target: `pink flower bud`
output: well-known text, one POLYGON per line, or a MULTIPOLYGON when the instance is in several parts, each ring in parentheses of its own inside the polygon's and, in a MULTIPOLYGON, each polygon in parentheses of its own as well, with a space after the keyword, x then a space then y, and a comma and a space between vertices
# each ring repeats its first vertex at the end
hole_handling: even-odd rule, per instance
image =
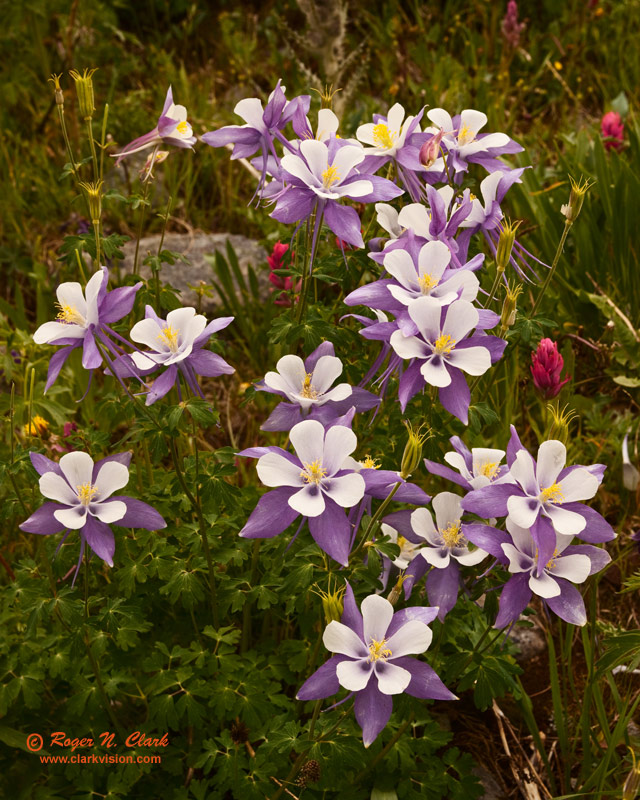
POLYGON ((545 399, 551 399, 557 396, 565 384, 570 380, 570 375, 561 380, 561 373, 564 367, 564 361, 557 348, 557 344, 548 338, 544 338, 540 342, 536 351, 532 353, 532 364, 530 368, 533 379, 534 385, 545 399))
POLYGON ((271 255, 267 258, 267 262, 271 270, 282 269, 282 258, 289 248, 289 244, 278 242, 277 241, 274 246, 271 255))
POLYGON ((439 156, 440 152, 440 144, 444 134, 444 132, 441 128, 438 133, 434 135, 422 145, 419 154, 419 162, 426 168, 431 167, 435 162, 439 156))
MULTIPOLYGON (((274 246, 272 254, 266 259, 270 269, 269 280, 276 289, 280 290, 274 301, 275 305, 287 306, 291 305, 290 293, 296 294, 300 293, 302 281, 300 279, 294 284, 293 277, 274 274, 274 270, 278 270, 287 269, 287 265, 282 264, 283 257, 289 250, 289 245, 278 241, 274 246)), ((291 252, 291 259, 292 261, 295 253, 291 252)), ((295 302, 298 302, 299 297, 294 297, 295 302)))
POLYGON ((526 26, 526 22, 518 23, 518 9, 516 0, 509 0, 506 13, 501 23, 501 30, 507 44, 514 49, 518 48, 520 41, 520 37, 526 26))
POLYGON ((617 152, 622 149, 624 138, 624 126, 620 114, 616 112, 611 111, 604 115, 601 121, 601 133, 604 140, 604 145, 607 150, 615 149, 617 152))

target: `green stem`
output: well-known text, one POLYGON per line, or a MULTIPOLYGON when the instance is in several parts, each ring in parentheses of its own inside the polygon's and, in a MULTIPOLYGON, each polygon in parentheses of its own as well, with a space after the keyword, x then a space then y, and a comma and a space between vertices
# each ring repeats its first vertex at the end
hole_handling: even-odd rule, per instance
MULTIPOLYGON (((251 604, 247 599, 243 607, 243 613, 242 634, 240 652, 243 653, 248 649, 251 635, 251 604)), ((249 585, 251 589, 257 581, 258 575, 259 553, 261 540, 257 539, 253 541, 249 585)))
POLYGON ((497 266, 496 275, 493 282, 487 301, 484 306, 484 308, 489 308, 494 298, 497 291, 498 286, 502 277, 504 273, 504 269, 497 266))
POLYGON ((143 228, 149 190, 149 181, 145 179, 142 198, 139 221, 136 239, 136 243, 133 268, 133 275, 138 275, 138 262, 140 242, 142 235, 143 228))
POLYGON ((529 318, 533 317, 553 277, 570 228, 571 228, 572 222, 567 219, 564 226, 563 232, 556 251, 553 262, 541 289, 535 301, 531 312, 529 318))
POLYGON ((400 481, 394 485, 389 494, 381 504, 370 521, 363 538, 357 548, 353 551, 352 556, 355 556, 375 534, 377 524, 396 493, 402 484, 402 482, 400 481))
POLYGON ((86 122, 87 134, 89 140, 93 165, 94 181, 97 183, 99 179, 99 172, 97 154, 93 133, 92 118, 88 118, 84 121, 86 122))
POLYGON ((407 719, 392 738, 376 757, 373 758, 370 763, 357 774, 354 780, 355 784, 359 783, 367 774, 371 773, 378 763, 380 763, 392 748, 399 740, 407 729, 412 724, 414 717, 414 712, 412 711, 407 719))
POLYGON ((104 153, 106 148, 105 141, 109 106, 105 103, 101 133, 100 150, 99 175, 99 179, 102 180, 104 172, 104 153))
POLYGON ((318 718, 321 708, 323 700, 319 699, 315 704, 311 720, 309 730, 309 738, 313 740, 313 736, 316 722, 318 718))
POLYGON ((296 322, 300 324, 303 314, 306 303, 306 294, 308 290, 308 284, 310 269, 310 260, 312 244, 312 217, 315 217, 315 211, 307 220, 305 238, 305 254, 303 264, 302 283, 298 305, 298 312, 296 316, 296 322))
POLYGON ((126 738, 126 733, 120 724, 112 708, 106 693, 101 677, 99 666, 92 651, 87 630, 85 627, 84 634, 84 642, 96 681, 97 686, 103 702, 104 707, 120 738, 124 741, 126 738))

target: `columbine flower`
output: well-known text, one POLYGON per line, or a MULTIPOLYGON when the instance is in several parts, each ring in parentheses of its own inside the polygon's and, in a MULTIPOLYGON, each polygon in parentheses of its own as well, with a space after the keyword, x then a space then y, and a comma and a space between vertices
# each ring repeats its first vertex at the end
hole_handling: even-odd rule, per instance
POLYGON ((488 118, 483 112, 471 109, 466 109, 452 119, 449 113, 440 107, 428 110, 427 115, 437 128, 428 129, 430 133, 445 132, 441 142, 447 149, 450 162, 456 172, 468 170, 468 162, 479 163, 490 171, 501 167, 497 161, 496 156, 505 153, 519 152, 523 149, 503 133, 479 134, 480 130, 486 125, 488 118))
POLYGON ((593 498, 598 488, 603 472, 602 465, 565 467, 567 449, 559 440, 549 440, 540 445, 537 462, 521 445, 514 429, 508 453, 510 473, 515 482, 488 486, 471 492, 463 499, 463 508, 484 518, 507 516, 512 523, 529 530, 539 551, 541 562, 546 564, 551 558, 556 547, 556 532, 566 536, 578 536, 588 542, 597 543, 613 539, 615 535, 611 527, 597 512, 577 501, 593 498))
POLYGON ((622 148, 624 143, 624 125, 620 114, 616 112, 611 111, 604 115, 601 121, 601 133, 604 140, 604 145, 607 150, 613 149, 619 152, 622 148))
POLYGON ((84 291, 78 282, 62 283, 56 290, 59 312, 56 321, 48 322, 40 326, 32 336, 37 344, 50 344, 64 346, 62 350, 53 355, 50 361, 45 391, 54 383, 71 350, 83 346, 82 364, 85 369, 94 370, 102 364, 103 357, 96 343, 96 338, 112 353, 119 354, 108 336, 112 332, 108 325, 120 320, 131 311, 137 291, 141 288, 142 283, 127 287, 121 287, 107 293, 108 273, 106 267, 102 267, 88 282, 84 291))
MULTIPOLYGON (((197 140, 193 133, 191 125, 187 120, 187 110, 183 105, 174 105, 171 85, 168 90, 162 112, 155 127, 148 133, 135 139, 123 148, 121 152, 112 156, 117 158, 116 165, 123 159, 128 156, 146 149, 164 144, 184 149, 192 149, 197 140)), ((152 158, 150 169, 155 163, 155 159, 152 158)))
POLYGON ((589 545, 571 545, 572 537, 555 534, 555 547, 551 557, 542 559, 529 530, 523 528, 508 519, 507 524, 510 540, 500 545, 504 555, 503 561, 508 561, 508 569, 512 576, 502 590, 498 616, 495 623, 495 628, 502 628, 516 621, 531 599, 532 594, 539 596, 552 611, 565 621, 577 625, 585 625, 587 618, 584 603, 580 593, 573 584, 583 583, 588 576, 602 570, 612 559, 605 550, 589 545))
POLYGON ((370 174, 361 174, 356 169, 364 159, 364 152, 361 147, 348 144, 334 138, 328 144, 315 140, 305 140, 300 143, 299 154, 287 153, 282 159, 283 178, 290 185, 279 195, 272 217, 286 224, 293 223, 309 217, 315 209, 316 213, 314 236, 315 243, 323 219, 326 224, 340 239, 358 247, 364 247, 359 216, 354 208, 340 205, 337 201, 346 198, 367 202, 392 199, 402 194, 402 190, 390 181, 370 174))
POLYGON ((630 462, 628 447, 628 439, 629 433, 627 432, 624 437, 622 445, 622 464, 623 484, 626 489, 630 491, 636 491, 640 480, 640 474, 635 466, 630 462))
POLYGON ((565 384, 572 379, 568 376, 561 380, 561 373, 564 367, 564 361, 562 355, 558 352, 557 344, 547 337, 540 341, 536 351, 531 354, 532 363, 530 369, 534 384, 544 399, 551 399, 557 396, 565 384))
POLYGON ((418 552, 421 557, 414 559, 407 571, 404 584, 406 595, 410 594, 413 586, 425 573, 429 564, 432 568, 427 576, 426 585, 429 602, 439 607, 438 617, 442 620, 456 603, 460 581, 459 564, 465 566, 474 566, 487 557, 488 553, 480 548, 469 549, 467 535, 467 525, 461 522, 462 512, 461 497, 449 492, 442 492, 433 498, 432 503, 436 518, 435 526, 429 510, 421 507, 411 513, 411 526, 415 534, 426 543, 418 552))
POLYGON ((342 383, 334 388, 330 387, 342 372, 342 362, 335 355, 333 343, 324 342, 304 360, 294 355, 286 355, 278 361, 277 372, 269 371, 257 388, 283 396, 291 402, 278 404, 261 429, 272 431, 287 431, 307 415, 326 424, 346 413, 352 407, 358 412, 368 411, 380 402, 380 398, 361 388, 342 383))
POLYGON ((455 469, 449 468, 435 462, 425 459, 424 463, 428 471, 453 482, 469 490, 478 489, 488 485, 509 482, 513 482, 507 466, 500 464, 505 456, 505 451, 497 449, 483 448, 474 448, 470 450, 459 437, 453 436, 450 440, 454 450, 444 454, 444 461, 455 469))
POLYGON ((504 341, 491 336, 467 335, 477 326, 479 316, 476 308, 465 300, 458 300, 443 308, 435 298, 422 297, 410 302, 407 312, 419 331, 417 336, 406 336, 399 330, 391 334, 390 343, 396 353, 404 359, 412 359, 412 364, 404 371, 399 388, 399 396, 403 412, 407 403, 425 383, 438 387, 440 401, 447 410, 467 425, 470 392, 462 372, 472 375, 482 375, 491 367, 493 351, 499 358, 505 346, 504 341))
POLYGON ((130 451, 105 458, 95 463, 87 453, 75 452, 64 454, 57 463, 40 454, 31 452, 30 456, 32 464, 41 477, 39 484, 41 493, 52 502, 45 503, 19 527, 23 531, 45 535, 55 534, 67 529, 67 533, 60 544, 65 541, 71 530, 78 530, 81 538, 81 549, 74 580, 79 568, 86 544, 101 559, 112 567, 116 541, 108 524, 116 524, 122 527, 156 530, 166 527, 165 521, 151 506, 139 500, 113 494, 128 483, 129 478, 128 467, 131 457, 130 451))
POLYGON ((407 656, 423 653, 431 643, 432 633, 428 625, 436 616, 437 608, 411 607, 394 613, 391 603, 378 595, 369 595, 361 603, 361 614, 356 605, 352 589, 347 585, 342 622, 332 621, 326 628, 323 637, 324 646, 335 655, 312 675, 299 690, 296 698, 304 701, 324 698, 336 694, 342 687, 356 694, 354 709, 357 722, 362 729, 364 746, 369 747, 386 725, 392 713, 392 696, 403 692, 421 699, 453 700, 457 698, 447 689, 431 667, 425 663, 407 656))
POLYGON ((288 434, 296 456, 278 447, 251 448, 238 454, 258 458, 257 471, 262 483, 269 487, 278 487, 261 498, 239 535, 248 538, 271 538, 282 532, 300 515, 308 519, 310 533, 319 547, 341 564, 347 566, 350 549, 351 526, 343 509, 352 507, 362 499, 365 489, 365 481, 357 472, 344 466, 347 459, 357 446, 356 436, 351 429, 341 425, 335 425, 326 430, 318 420, 305 420, 294 426, 288 434))
POLYGON ((153 383, 151 390, 147 394, 146 405, 150 405, 166 395, 177 381, 179 371, 193 393, 203 397, 196 376, 217 377, 223 374, 232 374, 235 370, 223 358, 204 348, 212 334, 225 328, 233 321, 234 317, 223 317, 209 323, 191 307, 176 309, 168 313, 166 320, 161 319, 150 306, 146 306, 145 319, 135 324, 130 333, 132 340, 152 348, 148 351, 131 353, 131 357, 138 369, 147 374, 162 366, 168 368, 153 383))

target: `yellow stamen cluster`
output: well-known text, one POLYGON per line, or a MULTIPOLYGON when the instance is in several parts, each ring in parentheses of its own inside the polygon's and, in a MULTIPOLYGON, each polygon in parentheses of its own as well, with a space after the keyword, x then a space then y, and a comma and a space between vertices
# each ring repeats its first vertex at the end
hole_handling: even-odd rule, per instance
POLYGON ((76 486, 77 493, 80 500, 83 505, 87 506, 94 498, 97 493, 97 488, 90 483, 86 483, 81 485, 76 486))
POLYGON ((363 468, 372 469, 379 469, 381 465, 376 458, 375 459, 368 454, 367 453, 364 460, 360 462, 363 468))
POLYGON ((176 129, 181 135, 185 135, 189 133, 190 129, 190 124, 186 121, 180 121, 176 127, 176 129))
POLYGON ((465 539, 461 531, 461 524, 459 520, 455 522, 450 522, 445 528, 440 530, 440 531, 444 544, 449 548, 460 546, 464 543, 465 539))
POLYGON ((556 548, 551 558, 547 563, 545 566, 545 569, 549 570, 553 568, 555 566, 556 560, 559 556, 560 554, 557 548, 556 548))
POLYGON ((178 341, 179 329, 175 329, 170 325, 168 325, 163 328, 161 332, 157 337, 160 341, 167 345, 171 352, 177 352, 178 346, 178 341))
POLYGON ((453 340, 451 336, 443 334, 438 338, 434 344, 434 350, 437 355, 449 355, 454 348, 457 340, 453 340))
POLYGON ((309 484, 313 483, 319 485, 324 477, 326 477, 327 473, 326 469, 322 468, 322 462, 318 459, 310 463, 304 463, 304 470, 299 473, 305 483, 309 484))
POLYGON ((386 640, 378 641, 373 638, 369 647, 369 655, 368 662, 374 662, 382 659, 386 661, 392 654, 392 652, 389 648, 385 648, 386 640))
POLYGON ((426 295, 438 284, 438 279, 430 274, 426 274, 418 277, 418 282, 420 286, 422 293, 426 295))
POLYGON ((336 167, 330 164, 322 174, 323 184, 324 188, 329 188, 335 183, 340 180, 340 176, 336 167))
POLYGON ((318 393, 312 386, 312 381, 313 373, 306 373, 302 383, 302 388, 300 393, 301 397, 309 399, 315 399, 318 397, 318 393))
POLYGON ((373 140, 377 146, 389 149, 393 146, 396 135, 390 131, 387 125, 383 123, 379 123, 373 127, 373 140))
POLYGON ((541 487, 541 491, 539 498, 542 503, 546 503, 561 504, 564 500, 564 496, 562 492, 561 487, 558 483, 555 483, 545 489, 541 487))
POLYGON ((61 322, 69 324, 73 324, 84 325, 85 320, 75 307, 70 305, 57 303, 58 310, 57 319, 61 322))
POLYGON ((492 480, 496 477, 500 467, 498 462, 487 462, 478 469, 476 466, 476 472, 480 472, 480 475, 484 476, 492 480))
POLYGON ((458 134, 457 140, 459 145, 465 145, 471 143, 475 138, 474 132, 469 129, 468 125, 463 124, 458 134))
POLYGON ((404 537, 399 535, 397 538, 397 542, 396 542, 401 551, 401 553, 403 549, 407 543, 407 539, 404 537))

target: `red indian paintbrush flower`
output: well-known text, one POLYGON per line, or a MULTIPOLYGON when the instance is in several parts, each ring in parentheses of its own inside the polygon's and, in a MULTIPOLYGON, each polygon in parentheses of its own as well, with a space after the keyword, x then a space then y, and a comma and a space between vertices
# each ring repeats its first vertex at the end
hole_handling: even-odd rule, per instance
POLYGON ((624 125, 620 113, 611 111, 604 115, 601 121, 601 133, 604 140, 604 145, 607 150, 615 149, 617 152, 622 149, 624 138, 624 125))
POLYGON ((557 344, 548 338, 544 338, 540 342, 536 351, 532 353, 532 363, 530 367, 535 387, 545 399, 551 399, 557 396, 565 384, 570 380, 570 375, 561 380, 561 373, 564 367, 564 361, 557 348, 557 344))

